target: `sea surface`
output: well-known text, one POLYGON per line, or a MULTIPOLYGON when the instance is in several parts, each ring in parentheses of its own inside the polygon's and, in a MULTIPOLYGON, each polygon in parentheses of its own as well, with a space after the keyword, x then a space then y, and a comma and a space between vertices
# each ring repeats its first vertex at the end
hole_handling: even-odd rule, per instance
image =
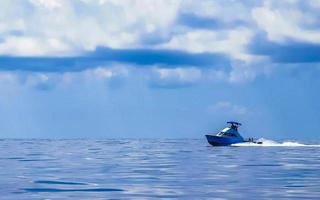
POLYGON ((249 145, 240 145, 228 147, 215 147, 209 146, 204 139, 148 139, 134 140, 130 139, 114 140, 20 140, 5 139, 0 140, 0 199, 24 199, 28 200, 39 199, 161 199, 320 199, 320 145, 309 145, 293 142, 286 142, 278 143, 266 140, 263 146, 249 145))

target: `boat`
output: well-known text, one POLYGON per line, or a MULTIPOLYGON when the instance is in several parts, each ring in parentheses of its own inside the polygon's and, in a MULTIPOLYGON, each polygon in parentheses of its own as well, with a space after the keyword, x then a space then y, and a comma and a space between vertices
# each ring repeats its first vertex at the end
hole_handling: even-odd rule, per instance
POLYGON ((253 138, 245 139, 243 138, 238 131, 238 129, 242 124, 238 122, 232 121, 228 121, 227 124, 231 125, 227 127, 222 130, 218 133, 214 135, 213 134, 209 134, 205 135, 208 142, 210 144, 214 146, 227 146, 238 143, 249 142, 257 144, 262 144, 262 142, 256 141, 255 142, 253 138))

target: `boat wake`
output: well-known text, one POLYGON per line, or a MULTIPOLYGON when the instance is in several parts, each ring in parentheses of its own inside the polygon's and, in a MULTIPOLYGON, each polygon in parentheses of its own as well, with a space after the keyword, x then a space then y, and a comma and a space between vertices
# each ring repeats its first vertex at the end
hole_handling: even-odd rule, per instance
POLYGON ((256 141, 257 142, 262 142, 262 144, 260 144, 252 142, 247 142, 232 144, 232 146, 249 146, 266 147, 320 147, 320 144, 304 144, 296 142, 288 141, 281 142, 277 142, 275 141, 262 138, 261 138, 256 141))

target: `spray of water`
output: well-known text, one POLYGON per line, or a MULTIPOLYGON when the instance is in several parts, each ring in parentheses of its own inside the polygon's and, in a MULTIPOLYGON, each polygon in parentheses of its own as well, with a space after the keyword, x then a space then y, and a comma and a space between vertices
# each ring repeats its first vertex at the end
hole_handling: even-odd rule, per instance
POLYGON ((320 145, 304 144, 296 142, 287 141, 281 142, 277 142, 275 141, 262 138, 261 138, 256 141, 258 142, 262 142, 262 144, 252 143, 254 142, 247 142, 234 144, 231 146, 249 146, 266 147, 320 147, 320 145))

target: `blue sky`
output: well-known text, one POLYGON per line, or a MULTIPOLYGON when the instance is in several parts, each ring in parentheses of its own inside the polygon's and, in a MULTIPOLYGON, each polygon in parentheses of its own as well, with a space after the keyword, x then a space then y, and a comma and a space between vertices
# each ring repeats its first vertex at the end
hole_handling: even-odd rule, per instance
POLYGON ((0 131, 2 138, 202 138, 206 132, 215 132, 224 127, 226 120, 237 120, 245 124, 241 129, 244 136, 262 137, 272 139, 320 139, 317 129, 320 123, 320 78, 320 30, 319 17, 320 1, 314 0, 294 1, 290 0, 278 1, 221 1, 161 0, 157 1, 133 0, 30 0, 22 1, 8 0, 0 2, 0 131))

